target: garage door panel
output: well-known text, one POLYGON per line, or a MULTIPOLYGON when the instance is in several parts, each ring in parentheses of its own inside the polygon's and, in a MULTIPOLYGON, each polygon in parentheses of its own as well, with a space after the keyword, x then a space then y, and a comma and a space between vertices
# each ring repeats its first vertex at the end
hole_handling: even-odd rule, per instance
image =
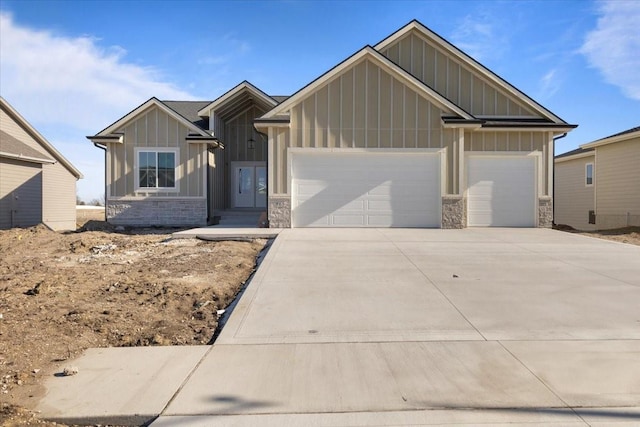
POLYGON ((535 214, 536 200, 535 159, 531 157, 482 157, 470 157, 467 165, 468 185, 467 195, 468 205, 468 226, 532 227, 536 225, 535 214))
POLYGON ((360 153, 302 154, 296 153, 293 157, 293 226, 378 227, 439 227, 441 214, 440 199, 440 154, 429 153, 398 154, 360 153))

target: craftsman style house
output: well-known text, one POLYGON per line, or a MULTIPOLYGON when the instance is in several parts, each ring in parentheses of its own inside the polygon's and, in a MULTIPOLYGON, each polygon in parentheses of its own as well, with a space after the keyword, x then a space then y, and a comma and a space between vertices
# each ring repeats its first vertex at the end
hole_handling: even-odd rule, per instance
POLYGON ((245 81, 213 102, 163 102, 153 98, 89 139, 107 150, 107 220, 121 224, 195 225, 211 223, 219 212, 231 209, 267 211, 270 227, 430 227, 459 228, 471 226, 551 227, 552 205, 554 139, 575 128, 415 20, 372 47, 366 46, 287 98, 270 96, 245 81))

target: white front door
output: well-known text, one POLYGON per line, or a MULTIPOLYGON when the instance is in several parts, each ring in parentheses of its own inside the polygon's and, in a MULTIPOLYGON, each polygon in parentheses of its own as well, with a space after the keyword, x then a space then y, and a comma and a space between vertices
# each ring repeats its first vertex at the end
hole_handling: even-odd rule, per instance
POLYGON ((266 167, 262 164, 257 164, 254 162, 238 162, 232 164, 232 207, 237 208, 243 208, 266 207, 267 180, 266 173, 266 167))

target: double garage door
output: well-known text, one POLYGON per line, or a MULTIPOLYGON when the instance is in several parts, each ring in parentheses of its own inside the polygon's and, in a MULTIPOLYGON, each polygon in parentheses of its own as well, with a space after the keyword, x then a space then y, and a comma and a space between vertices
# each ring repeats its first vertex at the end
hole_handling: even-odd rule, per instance
POLYGON ((292 226, 297 227, 441 227, 441 188, 440 153, 413 152, 409 153, 333 152, 311 153, 297 152, 292 154, 292 226))

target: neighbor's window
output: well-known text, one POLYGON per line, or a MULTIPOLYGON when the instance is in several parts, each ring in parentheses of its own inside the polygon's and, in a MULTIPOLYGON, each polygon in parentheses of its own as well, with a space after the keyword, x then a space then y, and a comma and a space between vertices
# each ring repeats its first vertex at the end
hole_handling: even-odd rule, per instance
POLYGON ((176 151, 162 151, 141 150, 137 152, 138 171, 137 169, 138 179, 138 187, 152 189, 172 189, 176 188, 176 159, 177 155, 176 151))
POLYGON ((586 186, 590 186, 593 185, 593 165, 592 163, 588 163, 586 164, 585 173, 585 180, 586 186))

